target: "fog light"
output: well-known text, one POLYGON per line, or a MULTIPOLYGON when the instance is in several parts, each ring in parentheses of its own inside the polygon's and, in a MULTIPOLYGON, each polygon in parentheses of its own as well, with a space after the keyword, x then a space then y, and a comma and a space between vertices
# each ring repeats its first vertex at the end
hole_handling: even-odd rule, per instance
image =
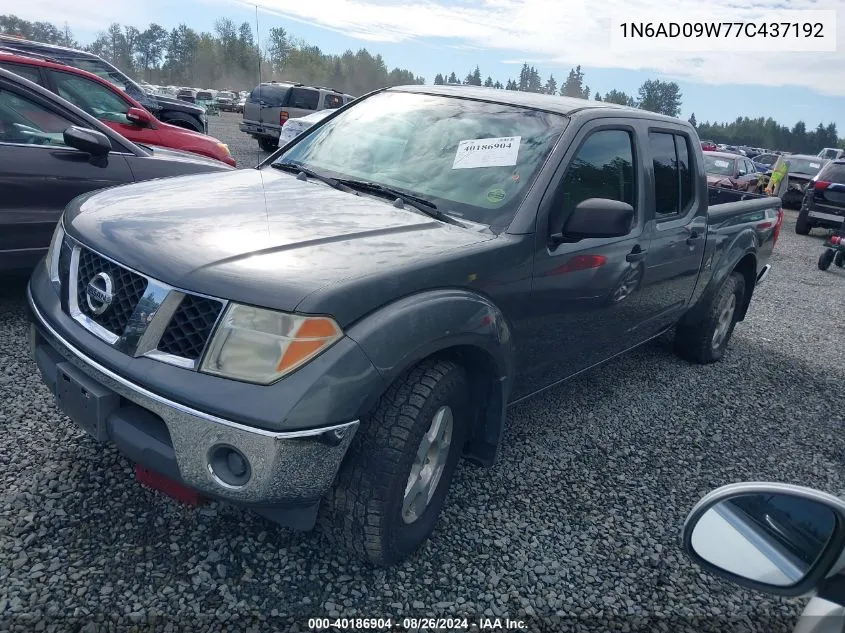
POLYGON ((212 447, 208 455, 208 470, 216 482, 226 488, 240 488, 247 484, 251 476, 251 468, 248 459, 237 449, 229 445, 219 444, 212 447))

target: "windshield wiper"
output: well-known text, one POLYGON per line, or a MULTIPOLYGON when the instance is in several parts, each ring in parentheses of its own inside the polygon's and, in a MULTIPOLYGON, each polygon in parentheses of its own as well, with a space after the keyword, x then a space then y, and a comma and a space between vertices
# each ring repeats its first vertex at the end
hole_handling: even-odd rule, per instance
POLYGON ((323 175, 308 168, 294 163, 288 162, 277 163, 273 162, 270 167, 287 171, 297 172, 301 175, 315 179, 329 186, 339 190, 357 195, 357 192, 339 180, 323 175))
POLYGON ((367 191, 379 193, 390 196, 395 198, 397 203, 413 207, 428 216, 443 221, 443 222, 466 228, 465 225, 453 217, 441 211, 439 211, 434 203, 422 197, 411 194, 374 182, 350 179, 341 179, 339 182, 350 187, 367 191))

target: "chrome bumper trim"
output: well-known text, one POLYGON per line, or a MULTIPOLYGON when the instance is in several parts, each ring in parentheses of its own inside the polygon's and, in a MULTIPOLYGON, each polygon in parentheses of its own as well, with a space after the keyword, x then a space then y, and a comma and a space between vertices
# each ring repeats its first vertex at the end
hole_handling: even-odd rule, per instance
POLYGON ((237 502, 260 504, 269 504, 319 499, 332 483, 360 422, 356 420, 334 425, 302 430, 277 432, 248 426, 189 407, 152 392, 118 375, 89 357, 61 336, 46 320, 34 302, 31 289, 27 286, 27 300, 34 316, 51 339, 50 345, 69 362, 93 379, 121 396, 161 417, 169 431, 178 467, 184 483, 199 490, 237 502), (208 452, 218 444, 228 444, 240 450, 248 458, 253 475, 246 484, 235 489, 220 485, 208 470, 208 452))
POLYGON ((771 264, 766 264, 758 275, 756 285, 759 285, 764 282, 768 275, 771 269, 771 264))

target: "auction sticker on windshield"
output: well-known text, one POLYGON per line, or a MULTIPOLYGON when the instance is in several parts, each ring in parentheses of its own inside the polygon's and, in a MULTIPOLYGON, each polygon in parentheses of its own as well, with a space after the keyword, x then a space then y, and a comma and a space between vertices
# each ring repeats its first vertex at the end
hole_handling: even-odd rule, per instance
POLYGON ((520 145, 521 137, 504 137, 464 140, 459 142, 452 169, 466 169, 484 167, 493 167, 512 166, 516 165, 520 145))
POLYGON ((720 160, 715 160, 714 163, 715 166, 721 168, 728 168, 730 164, 728 161, 720 160))

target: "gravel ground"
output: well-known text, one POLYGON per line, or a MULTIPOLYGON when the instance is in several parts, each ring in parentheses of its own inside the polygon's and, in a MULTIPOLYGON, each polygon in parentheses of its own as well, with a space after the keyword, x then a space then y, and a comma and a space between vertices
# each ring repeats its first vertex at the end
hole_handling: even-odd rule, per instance
MULTIPOLYGON (((329 549, 318 532, 295 534, 244 511, 214 503, 198 508, 185 507, 136 483, 130 463, 111 448, 98 447, 56 410, 28 355, 22 279, 3 279, 0 301, 0 423, 6 433, 0 447, 0 631, 51 631, 152 630, 161 631, 308 630, 307 617, 320 616, 400 617, 409 616, 508 616, 526 618, 529 631, 561 631, 578 625, 617 630, 790 630, 803 602, 755 595, 697 572, 678 547, 683 517, 701 496, 718 485, 744 480, 775 480, 813 486, 837 494, 845 493, 841 407, 834 395, 845 381, 843 365, 830 362, 832 344, 843 331, 843 271, 819 272, 815 266, 822 240, 794 235, 794 213, 788 212, 770 278, 755 297, 747 321, 738 326, 725 360, 703 368, 677 360, 666 340, 657 341, 511 410, 501 463, 488 470, 462 465, 437 531, 417 555, 396 569, 372 570, 329 549)), ((236 115, 212 122, 212 133, 228 143, 242 164, 256 144, 238 132, 236 115)))
POLYGON ((209 117, 209 134, 216 137, 229 146, 230 151, 237 162, 238 167, 251 167, 270 155, 260 149, 256 140, 239 130, 238 125, 243 119, 242 114, 235 113, 221 112, 219 116, 209 117))

